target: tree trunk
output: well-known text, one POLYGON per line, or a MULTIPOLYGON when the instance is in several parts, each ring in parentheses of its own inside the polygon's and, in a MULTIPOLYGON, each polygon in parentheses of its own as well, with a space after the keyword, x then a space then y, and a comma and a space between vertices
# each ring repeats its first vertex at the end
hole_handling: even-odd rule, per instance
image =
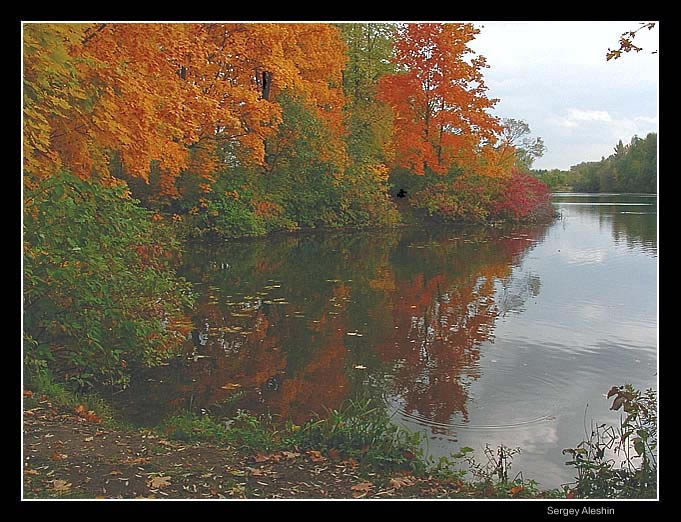
POLYGON ((264 100, 269 100, 270 93, 272 81, 272 73, 269 71, 263 71, 262 76, 262 96, 264 100))

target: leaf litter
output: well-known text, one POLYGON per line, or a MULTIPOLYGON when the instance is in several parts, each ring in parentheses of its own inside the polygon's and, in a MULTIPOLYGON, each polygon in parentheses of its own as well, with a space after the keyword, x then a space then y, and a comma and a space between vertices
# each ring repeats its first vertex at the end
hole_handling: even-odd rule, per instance
MULTIPOLYGON (((186 444, 170 441, 147 430, 118 432, 96 423, 84 423, 75 411, 59 411, 55 408, 24 416, 24 497, 29 498, 48 498, 74 495, 79 498, 328 498, 423 498, 446 497, 453 489, 431 480, 427 481, 408 474, 383 477, 362 471, 359 460, 345 456, 337 449, 296 449, 247 455, 229 447, 217 446, 207 442, 186 444), (69 457, 57 460, 49 459, 55 452, 69 457)), ((513 490, 509 494, 516 495, 521 491, 513 490)))

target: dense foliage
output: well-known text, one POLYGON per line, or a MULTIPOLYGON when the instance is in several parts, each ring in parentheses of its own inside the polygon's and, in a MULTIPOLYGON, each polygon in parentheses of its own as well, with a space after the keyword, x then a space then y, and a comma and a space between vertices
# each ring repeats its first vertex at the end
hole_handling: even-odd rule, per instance
POLYGON ((40 365, 44 361, 66 378, 74 378, 83 386, 97 381, 122 382, 136 365, 157 365, 175 350, 187 335, 184 311, 191 303, 190 288, 176 277, 170 267, 179 247, 166 228, 154 221, 150 211, 144 210, 129 197, 127 189, 120 185, 108 187, 61 172, 41 182, 37 187, 25 191, 24 236, 24 315, 25 353, 28 365, 40 365))
POLYGON ((465 221, 469 222, 510 221, 514 222, 550 219, 553 212, 550 200, 550 193, 548 187, 527 173, 513 169, 509 177, 493 178, 482 176, 459 176, 448 182, 443 181, 431 184, 416 193, 410 202, 412 206, 425 212, 429 216, 447 222, 465 221))
POLYGON ((27 187, 63 168, 82 178, 123 179, 145 206, 175 213, 186 221, 188 230, 198 235, 209 233, 231 237, 299 227, 391 224, 399 219, 389 191, 394 172, 406 170, 415 176, 463 171, 467 176, 508 177, 513 166, 527 165, 528 154, 538 154, 511 139, 525 123, 510 119, 502 122, 488 112, 497 101, 487 97, 483 76, 486 61, 468 46, 479 31, 471 24, 98 24, 24 24, 24 168, 27 187))

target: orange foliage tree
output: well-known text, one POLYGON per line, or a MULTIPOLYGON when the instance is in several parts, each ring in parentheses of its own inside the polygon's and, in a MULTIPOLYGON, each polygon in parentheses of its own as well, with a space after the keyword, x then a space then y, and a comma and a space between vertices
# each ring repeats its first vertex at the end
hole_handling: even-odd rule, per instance
POLYGON ((189 148, 199 149, 199 175, 205 179, 208 191, 215 159, 213 141, 235 144, 239 162, 260 165, 264 163, 264 143, 281 122, 281 109, 274 100, 276 92, 292 86, 311 100, 329 123, 340 127, 342 102, 341 73, 344 56, 342 42, 335 27, 319 24, 25 24, 24 29, 24 168, 29 180, 46 176, 64 167, 84 178, 96 174, 106 179, 111 152, 116 150, 127 174, 148 180, 151 160, 159 161, 161 194, 177 195, 174 182, 179 173, 190 166, 189 148), (210 158, 203 157, 208 150, 210 158))
POLYGON ((467 55, 473 53, 467 45, 479 31, 470 24, 408 24, 399 28, 394 46, 395 50, 394 60, 399 72, 383 76, 379 83, 379 97, 393 108, 395 123, 396 165, 422 175, 427 169, 444 175, 454 163, 465 164, 479 158, 480 151, 490 147, 501 128, 497 119, 486 112, 497 102, 487 97, 482 71, 486 66, 485 57, 477 56, 467 60, 467 55))

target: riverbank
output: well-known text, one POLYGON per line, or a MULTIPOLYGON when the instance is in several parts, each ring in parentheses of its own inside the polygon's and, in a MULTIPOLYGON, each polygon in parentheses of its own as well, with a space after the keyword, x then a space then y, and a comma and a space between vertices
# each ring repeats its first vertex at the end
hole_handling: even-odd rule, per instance
POLYGON ((410 499, 561 498, 561 491, 540 492, 533 488, 515 485, 468 483, 454 477, 445 478, 426 473, 379 472, 365 468, 356 458, 344 458, 334 451, 292 448, 264 453, 222 444, 174 440, 157 431, 112 426, 84 408, 70 408, 53 403, 47 395, 36 397, 27 389, 23 414, 23 499, 410 499))

